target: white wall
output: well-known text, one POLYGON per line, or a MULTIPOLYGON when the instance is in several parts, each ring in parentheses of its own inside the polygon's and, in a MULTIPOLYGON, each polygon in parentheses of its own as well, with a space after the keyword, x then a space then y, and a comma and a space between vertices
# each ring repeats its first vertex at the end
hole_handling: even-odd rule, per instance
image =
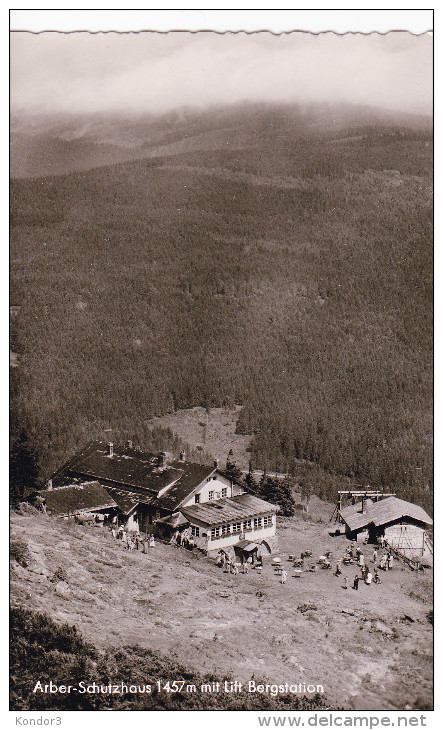
MULTIPOLYGON (((242 539, 246 539, 252 541, 259 541, 268 538, 274 537, 276 533, 276 516, 274 512, 272 515, 272 524, 259 530, 244 530, 240 533, 232 533, 225 536, 211 539, 211 528, 195 520, 191 523, 200 528, 200 536, 194 538, 197 546, 208 551, 216 550, 236 544, 242 539), (203 537, 201 532, 206 532, 207 536, 203 537)), ((253 517, 252 524, 253 526, 253 517)))
MULTIPOLYGON (((200 494, 200 503, 204 503, 209 501, 209 492, 214 491, 214 500, 221 499, 221 493, 223 488, 227 489, 226 497, 233 497, 230 480, 218 473, 214 473, 209 479, 209 482, 206 478, 197 488, 180 506, 181 508, 195 504, 195 494, 200 494)), ((233 493, 235 494, 242 493, 236 491, 233 493)))
POLYGON ((423 540, 424 530, 416 525, 406 524, 393 525, 385 529, 385 537, 391 546, 398 549, 404 549, 407 556, 408 553, 412 554, 414 550, 421 551, 423 547, 423 540))

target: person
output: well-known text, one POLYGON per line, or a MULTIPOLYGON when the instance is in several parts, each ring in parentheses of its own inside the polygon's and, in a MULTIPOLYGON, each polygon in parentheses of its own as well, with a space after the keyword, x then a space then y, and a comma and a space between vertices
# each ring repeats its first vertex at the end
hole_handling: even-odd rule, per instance
POLYGON ((388 570, 390 570, 393 568, 394 560, 393 554, 391 553, 388 558, 388 566, 387 564, 388 570))
POLYGON ((149 538, 149 547, 151 548, 155 546, 155 539, 153 534, 151 534, 149 538))
POLYGON ((387 558, 387 554, 384 554, 381 559, 380 564, 380 569, 384 570, 388 569, 386 568, 387 558))
POLYGON ((248 573, 249 567, 247 560, 243 564, 243 573, 246 574, 248 573))
POLYGON ((372 562, 375 564, 377 562, 378 552, 377 554, 377 549, 375 548, 373 553, 373 557, 372 562))
POLYGON ((281 573, 281 578, 280 580, 281 584, 285 584, 286 583, 287 575, 287 571, 283 569, 281 573))
POLYGON ((359 586, 359 580, 360 580, 358 575, 356 575, 354 579, 353 586, 354 590, 358 590, 359 586))
POLYGON ((380 538, 380 542, 381 548, 384 548, 386 543, 385 539, 382 535, 380 538))
POLYGON ((342 588, 345 589, 349 588, 348 587, 348 577, 346 576, 344 576, 344 580, 342 588))
POLYGON ((375 569, 374 574, 374 580, 373 578, 374 584, 380 584, 381 582, 379 574, 377 570, 378 569, 375 569))
POLYGON ((341 568, 340 561, 337 561, 336 565, 336 569, 335 570, 334 575, 337 576, 341 575, 341 568))
POLYGON ((359 566, 363 569, 365 565, 365 559, 363 553, 360 553, 359 558, 359 566))
POLYGON ((115 525, 113 525, 112 528, 111 532, 114 539, 115 538, 117 537, 117 530, 115 525))
POLYGON ((368 570, 366 574, 365 580, 365 584, 370 585, 372 581, 372 573, 368 570))

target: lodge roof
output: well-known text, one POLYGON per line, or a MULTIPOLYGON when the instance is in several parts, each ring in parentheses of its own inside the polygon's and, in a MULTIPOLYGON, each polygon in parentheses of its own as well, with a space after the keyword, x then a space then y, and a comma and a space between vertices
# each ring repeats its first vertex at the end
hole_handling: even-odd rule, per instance
POLYGON ((115 501, 121 512, 125 515, 129 515, 132 510, 140 504, 150 504, 154 503, 156 498, 154 495, 142 494, 115 487, 106 486, 105 489, 115 501))
POLYGON ((209 466, 177 460, 167 461, 162 469, 158 465, 158 454, 143 451, 134 448, 114 446, 112 456, 108 456, 108 446, 106 442, 92 441, 56 472, 52 478, 54 487, 76 480, 93 479, 98 481, 107 488, 126 514, 137 502, 137 494, 139 503, 151 504, 155 502, 158 507, 172 512, 206 479, 217 471, 213 465, 209 466), (119 490, 114 494, 113 489, 119 490))
POLYGON ((213 466, 204 465, 188 462, 173 461, 168 463, 175 468, 179 469, 182 473, 178 481, 167 489, 165 493, 159 497, 157 501, 159 506, 168 509, 176 509, 203 481, 207 479, 217 471, 213 466))
POLYGON ((61 516, 76 514, 87 511, 95 511, 103 509, 115 507, 116 503, 107 491, 97 482, 91 482, 80 484, 73 484, 51 489, 42 490, 38 493, 40 497, 44 498, 47 511, 54 515, 61 516))
POLYGON ((425 524, 432 525, 433 521, 425 511, 419 506, 396 497, 388 497, 373 504, 364 512, 349 511, 347 507, 338 513, 347 526, 349 531, 353 532, 364 528, 373 523, 377 527, 384 525, 405 517, 409 517, 417 521, 425 524))
POLYGON ((234 497, 208 502, 181 508, 181 512, 191 521, 195 519, 208 525, 215 525, 238 519, 242 519, 270 512, 277 512, 279 508, 275 505, 247 493, 234 497))

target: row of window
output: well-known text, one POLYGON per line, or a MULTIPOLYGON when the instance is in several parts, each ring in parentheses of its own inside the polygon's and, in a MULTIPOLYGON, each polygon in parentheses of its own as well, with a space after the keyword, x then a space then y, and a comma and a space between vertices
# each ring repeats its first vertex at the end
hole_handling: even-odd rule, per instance
MULTIPOLYGON (((227 497, 228 492, 227 487, 223 488, 222 488, 221 492, 216 492, 213 490, 209 491, 208 497, 208 501, 214 501, 214 500, 222 498, 222 499, 227 497)), ((200 496, 202 496, 198 493, 196 494, 195 495, 195 503, 198 504, 200 503, 200 496)))
MULTIPOLYGON (((211 528, 211 538, 214 539, 220 537, 225 537, 232 534, 238 534, 244 531, 248 531, 252 529, 252 519, 248 519, 243 522, 237 522, 230 524, 225 524, 221 526, 216 526, 211 528)), ((272 515, 268 515, 263 517, 258 517, 253 519, 253 530, 259 530, 272 525, 272 515)))

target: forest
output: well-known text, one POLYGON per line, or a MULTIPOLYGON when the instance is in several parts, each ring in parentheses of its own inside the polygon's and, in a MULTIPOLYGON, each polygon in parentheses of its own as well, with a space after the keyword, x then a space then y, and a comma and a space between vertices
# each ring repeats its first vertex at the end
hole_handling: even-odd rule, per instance
POLYGON ((238 430, 254 434, 253 467, 298 474, 301 460, 310 464, 306 488, 320 491, 313 474, 327 474, 394 491, 432 511, 432 338, 433 332, 432 131, 354 112, 349 123, 302 114, 298 109, 252 107, 241 112, 224 110, 218 123, 202 112, 198 134, 179 126, 187 148, 78 172, 11 180, 11 305, 20 308, 11 323, 11 348, 18 356, 18 367, 11 369, 12 457, 19 480, 42 481, 86 441, 112 431, 116 441, 130 438, 148 449, 153 439, 145 420, 180 408, 243 405, 238 430), (207 147, 201 141, 206 121, 211 133, 207 147))

